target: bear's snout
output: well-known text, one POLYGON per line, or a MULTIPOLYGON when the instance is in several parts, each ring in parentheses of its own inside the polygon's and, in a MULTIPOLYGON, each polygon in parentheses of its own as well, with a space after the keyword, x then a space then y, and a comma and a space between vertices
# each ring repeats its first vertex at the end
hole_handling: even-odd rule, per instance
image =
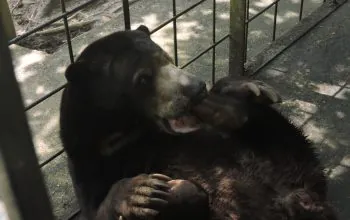
POLYGON ((201 102, 207 95, 208 94, 205 82, 196 79, 192 79, 190 84, 186 85, 183 90, 184 95, 190 99, 191 103, 192 103, 195 105, 201 102))

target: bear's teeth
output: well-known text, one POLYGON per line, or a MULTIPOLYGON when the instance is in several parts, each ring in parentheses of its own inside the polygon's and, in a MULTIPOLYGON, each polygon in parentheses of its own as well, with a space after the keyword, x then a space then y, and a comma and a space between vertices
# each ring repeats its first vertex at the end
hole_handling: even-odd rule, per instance
POLYGON ((191 116, 184 116, 176 119, 173 119, 169 120, 169 124, 172 130, 178 133, 188 133, 199 129, 200 127, 195 117, 191 116))

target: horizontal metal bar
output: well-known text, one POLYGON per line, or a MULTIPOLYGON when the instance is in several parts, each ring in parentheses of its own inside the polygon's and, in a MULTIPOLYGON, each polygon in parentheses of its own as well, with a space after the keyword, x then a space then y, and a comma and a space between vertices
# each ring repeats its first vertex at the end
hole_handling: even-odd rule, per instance
POLYGON ((275 1, 270 4, 265 8, 261 11, 254 15, 245 22, 249 23, 256 19, 257 17, 265 12, 272 7, 281 0, 277 0, 275 1))
POLYGON ((156 32, 165 26, 181 16, 194 8, 198 6, 204 2, 208 0, 202 0, 198 2, 191 6, 185 10, 179 13, 175 16, 170 19, 167 20, 157 27, 151 31, 151 34, 156 32))
POLYGON ((65 84, 59 87, 47 94, 37 100, 25 107, 25 111, 27 111, 44 101, 48 98, 54 95, 63 89, 68 84, 65 84))
POLYGON ((182 66, 180 68, 182 69, 186 67, 195 61, 206 53, 210 50, 215 47, 226 39, 231 35, 227 34, 214 44, 209 47, 200 53, 188 62, 182 66))
POLYGON ((45 187, 44 180, 38 165, 38 162, 34 148, 32 139, 24 109, 22 96, 14 73, 11 56, 7 43, 1 19, 0 22, 0 86, 1 90, 0 95, 0 104, 1 102, 0 114, 0 188, 3 201, 4 200, 7 214, 11 220, 20 220, 39 219, 54 220, 50 201, 45 187))
POLYGON ((97 1, 95 0, 89 0, 89 1, 72 9, 72 10, 65 12, 67 13, 62 14, 51 20, 27 32, 12 39, 8 42, 8 45, 14 44, 27 37, 48 26, 53 23, 60 20, 61 19, 80 10, 85 7, 97 1))
POLYGON ((64 152, 64 149, 61 149, 61 150, 57 152, 46 160, 44 162, 40 163, 39 167, 41 168, 46 165, 53 160, 59 156, 64 152))

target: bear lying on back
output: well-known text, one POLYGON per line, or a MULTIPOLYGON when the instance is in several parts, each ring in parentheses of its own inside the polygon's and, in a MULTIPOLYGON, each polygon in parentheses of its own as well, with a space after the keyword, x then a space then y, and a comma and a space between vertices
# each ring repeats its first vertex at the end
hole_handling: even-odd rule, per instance
POLYGON ((74 63, 66 69, 68 84, 62 95, 60 123, 62 143, 67 153, 71 174, 83 216, 87 219, 185 219, 276 220, 286 219, 301 220, 332 220, 336 218, 326 199, 327 187, 322 168, 311 145, 299 131, 268 104, 278 102, 279 96, 272 88, 261 82, 249 80, 237 81, 227 77, 217 82, 208 94, 205 83, 176 67, 167 53, 151 40, 146 26, 140 26, 137 30, 117 32, 98 40, 87 47, 74 63), (179 194, 171 193, 171 189, 179 183, 179 194))

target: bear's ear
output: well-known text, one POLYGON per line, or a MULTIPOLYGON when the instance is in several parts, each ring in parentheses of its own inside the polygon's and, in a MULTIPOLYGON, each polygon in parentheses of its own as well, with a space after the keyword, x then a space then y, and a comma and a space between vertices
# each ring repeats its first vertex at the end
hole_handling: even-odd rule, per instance
POLYGON ((65 76, 68 82, 75 82, 80 81, 87 76, 89 71, 87 62, 82 61, 77 61, 77 62, 70 64, 67 68, 65 72, 65 76))
POLYGON ((150 35, 150 31, 149 31, 148 27, 147 27, 144 25, 140 25, 136 30, 142 31, 143 32, 147 34, 148 35, 150 35))

